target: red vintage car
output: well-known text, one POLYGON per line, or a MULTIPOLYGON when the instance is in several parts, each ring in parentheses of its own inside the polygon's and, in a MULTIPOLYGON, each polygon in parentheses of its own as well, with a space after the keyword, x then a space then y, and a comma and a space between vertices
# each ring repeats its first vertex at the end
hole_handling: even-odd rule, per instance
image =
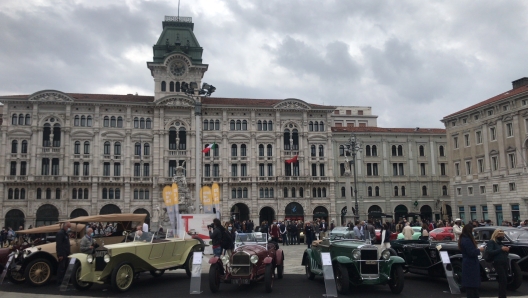
POLYGON ((219 289, 220 283, 241 284, 248 284, 261 281, 265 282, 265 291, 268 293, 272 291, 274 277, 280 279, 283 277, 284 263, 283 264, 284 256, 283 251, 279 249, 277 244, 273 242, 268 242, 268 234, 264 233, 256 232, 254 233, 238 233, 235 240, 235 248, 231 256, 214 257, 209 260, 210 265, 209 276, 209 284, 211 292, 216 293, 219 289))
POLYGON ((455 238, 452 227, 442 227, 432 230, 429 234, 429 239, 432 240, 438 241, 447 240, 454 240, 455 238))
MULTIPOLYGON (((381 242, 381 230, 379 229, 375 229, 376 237, 374 241, 372 242, 375 244, 380 244, 381 242)), ((390 241, 396 240, 397 238, 397 233, 392 233, 390 236, 390 241)))

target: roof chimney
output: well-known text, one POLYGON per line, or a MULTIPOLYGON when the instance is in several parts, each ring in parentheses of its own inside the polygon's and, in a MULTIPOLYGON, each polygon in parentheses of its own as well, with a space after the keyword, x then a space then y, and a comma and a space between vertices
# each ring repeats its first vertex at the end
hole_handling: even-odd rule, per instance
POLYGON ((512 82, 513 88, 514 89, 528 85, 528 77, 524 77, 522 78, 521 78, 512 82))

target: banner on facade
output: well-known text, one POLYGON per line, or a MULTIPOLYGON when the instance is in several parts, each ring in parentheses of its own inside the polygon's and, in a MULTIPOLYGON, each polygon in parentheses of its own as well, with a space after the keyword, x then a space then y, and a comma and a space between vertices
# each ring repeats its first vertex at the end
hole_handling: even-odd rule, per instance
POLYGON ((212 184, 211 190, 212 188, 212 202, 216 212, 216 216, 219 220, 220 218, 220 190, 219 186, 216 182, 212 184))
POLYGON ((176 230, 176 226, 175 217, 173 206, 173 191, 172 186, 165 186, 163 189, 163 199, 171 225, 172 230, 176 230))
POLYGON ((212 214, 213 212, 213 208, 212 203, 213 205, 212 196, 212 192, 211 187, 207 186, 203 186, 201 189, 200 193, 200 197, 202 204, 204 213, 207 214, 212 214))
POLYGON ((181 231, 180 232, 181 227, 179 219, 179 194, 178 187, 177 183, 173 183, 171 188, 172 190, 172 206, 174 217, 175 227, 173 227, 177 232, 179 236, 181 231))

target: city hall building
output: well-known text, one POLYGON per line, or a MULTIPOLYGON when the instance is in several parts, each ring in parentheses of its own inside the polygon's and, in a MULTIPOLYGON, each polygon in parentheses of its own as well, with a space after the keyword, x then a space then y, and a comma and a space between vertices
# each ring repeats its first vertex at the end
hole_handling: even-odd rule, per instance
POLYGON ((369 155, 362 152, 358 160, 363 201, 359 213, 363 218, 371 211, 381 211, 389 215, 405 211, 419 213, 422 208, 431 216, 439 212, 439 199, 444 199, 444 178, 438 164, 444 159, 439 150, 443 142, 438 131, 369 131, 377 125, 377 116, 373 115, 370 107, 340 107, 312 104, 296 98, 275 99, 217 98, 210 96, 215 88, 202 82, 209 65, 202 62, 202 49, 193 32, 194 25, 188 17, 166 17, 161 35, 153 48, 153 59, 146 64, 153 78, 154 96, 66 93, 56 90, 43 90, 27 95, 0 96, 0 101, 4 104, 2 112, 0 162, 0 220, 13 228, 44 225, 83 215, 133 212, 151 215, 155 209, 162 208, 162 188, 172 183, 177 172, 183 169, 190 192, 189 200, 183 199, 180 205, 182 212, 200 212, 196 194, 201 185, 220 184, 222 219, 251 219, 255 221, 282 219, 310 220, 317 217, 340 221, 344 197, 342 190, 345 181, 340 172, 342 138, 356 132, 362 134, 369 155), (391 177, 392 163, 403 163, 404 169, 395 177, 391 177), (402 154, 390 155, 393 144, 403 148, 402 154), (374 161, 379 164, 375 175, 371 175, 368 167, 374 161), (427 195, 419 195, 422 185, 428 186, 427 195), (426 163, 426 171, 421 173, 420 162, 426 163), (213 147, 207 154, 201 151, 207 146, 213 147), (422 143, 426 157, 419 154, 422 143))

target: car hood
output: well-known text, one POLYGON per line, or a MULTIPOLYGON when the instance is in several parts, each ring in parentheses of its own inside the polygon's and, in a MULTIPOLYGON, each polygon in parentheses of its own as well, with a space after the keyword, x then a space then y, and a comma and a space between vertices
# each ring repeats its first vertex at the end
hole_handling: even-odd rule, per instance
POLYGON ((331 231, 330 234, 333 235, 343 235, 349 233, 349 231, 331 231))
MULTIPOLYGON (((363 241, 353 240, 344 240, 338 241, 340 240, 331 242, 331 245, 334 247, 338 247, 354 249, 362 247, 365 247, 370 246, 363 241)), ((376 246, 370 245, 371 246, 375 247, 376 246)))
MULTIPOLYGON (((267 250, 265 246, 259 245, 244 245, 237 248, 234 253, 243 251, 251 255, 252 254, 258 255, 259 254, 267 252, 267 250)), ((268 242, 268 246, 274 244, 269 244, 268 242)))

